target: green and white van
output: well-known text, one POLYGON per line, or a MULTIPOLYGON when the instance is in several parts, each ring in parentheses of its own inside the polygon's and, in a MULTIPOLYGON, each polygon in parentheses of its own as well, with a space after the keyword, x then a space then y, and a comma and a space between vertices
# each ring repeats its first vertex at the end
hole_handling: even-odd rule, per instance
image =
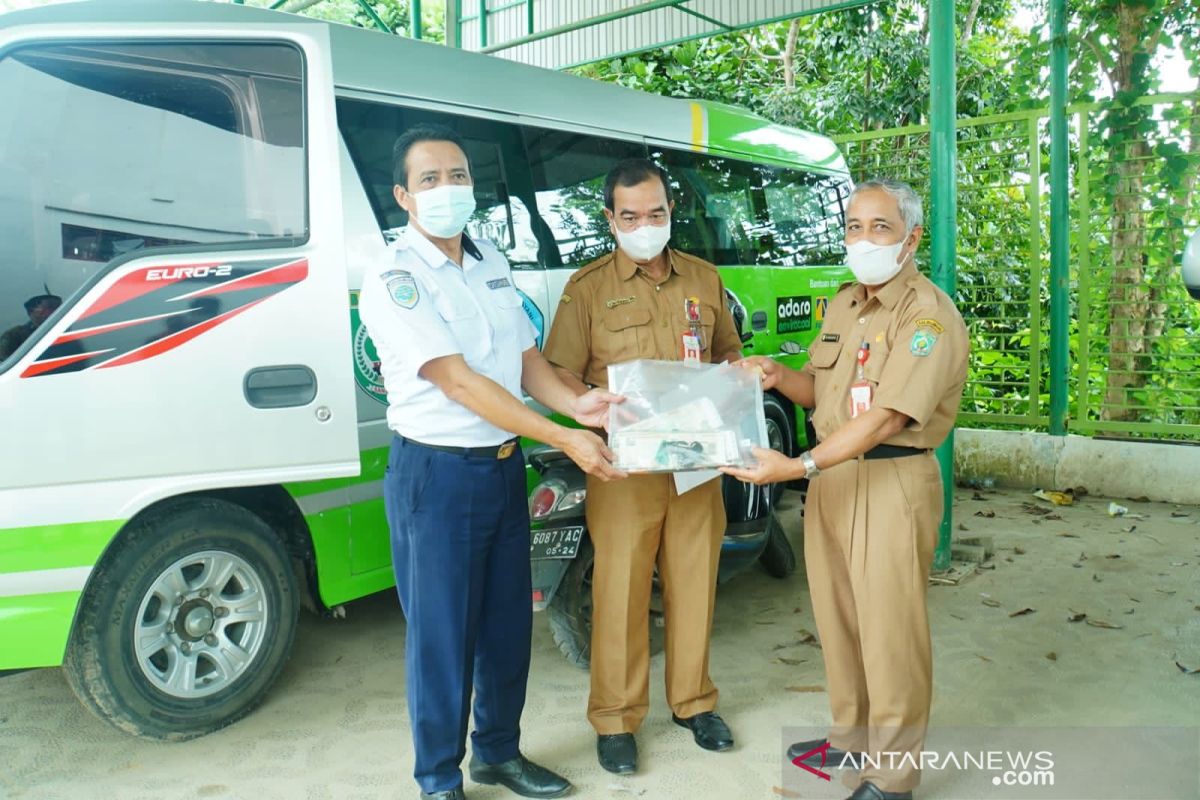
MULTIPOLYGON (((851 185, 841 154, 827 138, 771 124, 736 108, 656 97, 491 57, 266 10, 217 3, 107 2, 46 7, 0 15, 0 330, 25 327, 0 367, 0 670, 62 665, 74 690, 89 708, 127 732, 176 740, 214 730, 242 716, 262 697, 288 656, 300 604, 325 611, 393 584, 381 489, 389 434, 377 357, 355 307, 362 269, 387 257, 389 236, 406 221, 392 199, 391 146, 398 133, 418 121, 450 123, 467 141, 480 203, 469 231, 494 241, 510 260, 530 318, 545 332, 569 273, 612 246, 601 211, 602 177, 618 158, 650 155, 667 167, 678 185, 673 244, 718 264, 739 308, 747 350, 797 364, 841 281, 843 207, 851 185), (29 323, 23 303, 45 293, 62 297, 62 306, 38 327, 29 323)), ((786 400, 770 398, 768 412, 776 446, 793 451, 804 431, 786 400)))

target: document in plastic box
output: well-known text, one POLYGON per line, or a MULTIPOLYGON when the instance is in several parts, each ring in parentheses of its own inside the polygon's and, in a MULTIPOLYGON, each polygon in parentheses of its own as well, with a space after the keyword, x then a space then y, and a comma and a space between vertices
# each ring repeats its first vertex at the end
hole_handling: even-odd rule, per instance
POLYGON ((676 361, 639 360, 608 366, 609 390, 625 396, 625 402, 610 407, 609 443, 619 469, 630 472, 677 472, 708 469, 724 466, 753 466, 752 448, 768 446, 759 372, 725 364, 688 364, 676 361))

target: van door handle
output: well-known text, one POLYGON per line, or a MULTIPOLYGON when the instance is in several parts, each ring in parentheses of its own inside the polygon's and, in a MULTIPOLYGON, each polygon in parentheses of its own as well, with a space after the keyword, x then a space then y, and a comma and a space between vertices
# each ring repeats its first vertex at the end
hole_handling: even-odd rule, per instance
POLYGON ((243 384, 244 396, 249 405, 256 408, 265 409, 296 407, 307 405, 315 399, 317 388, 317 380, 315 374, 309 367, 302 365, 256 367, 246 374, 243 384))

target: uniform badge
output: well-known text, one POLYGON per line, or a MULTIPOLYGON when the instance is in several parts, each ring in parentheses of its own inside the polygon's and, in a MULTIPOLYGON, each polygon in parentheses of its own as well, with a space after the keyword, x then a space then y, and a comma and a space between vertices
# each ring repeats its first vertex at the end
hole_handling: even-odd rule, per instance
POLYGON ((404 273, 388 280, 386 284, 388 293, 394 302, 401 307, 408 309, 414 308, 419 303, 419 294, 415 278, 409 273, 404 273))
POLYGON ((934 334, 939 335, 944 332, 944 328, 940 323, 933 319, 921 319, 916 321, 916 326, 919 328, 929 328, 934 334))
POLYGON ((564 304, 568 304, 571 302, 572 298, 568 295, 564 293, 560 297, 560 302, 564 304))
POLYGON ((832 343, 836 343, 840 341, 840 334, 832 333, 824 333, 821 337, 821 342, 832 343))
POLYGON ((632 303, 636 300, 636 296, 624 297, 607 300, 605 304, 608 309, 612 309, 622 305, 632 303))
POLYGON ((914 357, 926 357, 931 353, 937 340, 937 336, 932 331, 924 329, 918 329, 914 334, 910 342, 910 351, 914 357))

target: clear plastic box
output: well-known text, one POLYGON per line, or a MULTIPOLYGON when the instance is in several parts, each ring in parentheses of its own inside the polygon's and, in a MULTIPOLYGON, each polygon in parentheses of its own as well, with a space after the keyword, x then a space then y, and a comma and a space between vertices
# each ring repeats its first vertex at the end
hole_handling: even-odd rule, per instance
POLYGON ((753 446, 768 447, 760 374, 756 371, 727 364, 689 364, 679 361, 638 360, 608 366, 609 391, 625 396, 625 402, 610 407, 609 445, 616 457, 615 467, 628 472, 683 472, 727 466, 752 466, 755 462, 751 450, 753 446))

